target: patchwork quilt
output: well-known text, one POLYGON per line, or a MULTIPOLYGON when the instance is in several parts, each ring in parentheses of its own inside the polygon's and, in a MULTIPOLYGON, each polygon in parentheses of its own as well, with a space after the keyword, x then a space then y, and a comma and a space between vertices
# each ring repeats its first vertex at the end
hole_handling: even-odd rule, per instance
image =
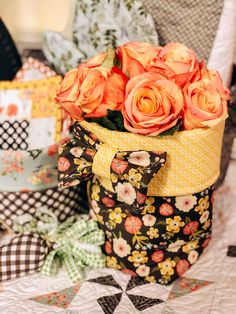
MULTIPOLYGON (((163 286, 153 283, 145 283, 140 279, 118 271, 110 269, 97 270, 88 272, 86 278, 80 283, 73 285, 63 270, 57 277, 48 277, 38 274, 2 283, 0 287, 0 314, 52 314, 56 313, 67 314, 91 314, 95 313, 116 314, 135 313, 154 314, 194 314, 198 313, 205 314, 209 313, 213 314, 236 313, 236 210, 234 205, 236 201, 236 160, 232 160, 225 183, 215 195, 215 204, 213 222, 213 237, 208 247, 197 263, 179 279, 169 286, 163 286)), ((0 241, 5 242, 4 237, 0 241)))

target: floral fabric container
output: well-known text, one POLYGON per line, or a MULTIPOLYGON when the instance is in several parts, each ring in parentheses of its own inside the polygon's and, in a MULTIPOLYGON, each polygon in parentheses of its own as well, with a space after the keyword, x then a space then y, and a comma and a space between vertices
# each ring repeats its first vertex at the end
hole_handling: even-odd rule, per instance
POLYGON ((0 220, 4 228, 12 228, 13 220, 18 219, 23 221, 31 219, 39 207, 46 207, 52 211, 58 217, 59 221, 63 221, 78 210, 84 208, 85 202, 82 200, 80 192, 81 188, 73 188, 59 193, 57 186, 57 149, 60 142, 68 139, 68 132, 66 129, 66 122, 61 111, 57 109, 53 102, 56 93, 56 89, 61 80, 59 76, 32 81, 18 82, 0 82, 0 220))
POLYGON ((122 270, 135 276, 139 276, 150 282, 169 284, 195 263, 210 240, 214 184, 219 175, 222 141, 224 122, 227 117, 227 102, 230 98, 229 91, 224 86, 218 72, 206 68, 203 61, 199 61, 192 50, 179 43, 170 43, 163 47, 157 47, 147 43, 137 42, 129 42, 115 49, 108 49, 107 53, 101 53, 67 73, 57 94, 56 100, 74 121, 74 138, 59 149, 59 186, 64 187, 74 186, 89 179, 88 194, 92 215, 106 234, 106 243, 104 249, 107 255, 107 266, 122 270))
POLYGON ((94 123, 83 122, 74 126, 74 140, 60 149, 59 168, 61 186, 72 185, 78 183, 76 176, 72 176, 76 167, 80 176, 90 178, 93 171, 94 175, 88 182, 88 193, 92 216, 96 219, 106 235, 106 243, 104 249, 107 255, 107 266, 122 270, 133 275, 138 275, 148 281, 168 284, 184 273, 191 265, 195 263, 210 240, 211 236, 213 196, 214 184, 219 174, 219 168, 224 122, 211 129, 199 129, 180 132, 162 138, 146 137, 129 133, 110 131, 94 123), (72 150, 74 145, 74 154, 68 154, 68 149, 72 150))

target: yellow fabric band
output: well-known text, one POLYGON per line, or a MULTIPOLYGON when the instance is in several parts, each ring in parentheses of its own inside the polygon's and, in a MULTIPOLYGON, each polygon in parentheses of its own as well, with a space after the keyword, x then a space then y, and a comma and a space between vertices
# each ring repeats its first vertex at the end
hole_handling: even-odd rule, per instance
MULTIPOLYGON (((100 126, 94 123, 89 123, 84 121, 80 124, 95 135, 104 143, 112 149, 112 155, 115 151, 130 150, 163 151, 167 152, 167 162, 149 184, 148 191, 148 196, 177 196, 200 192, 202 190, 215 183, 219 175, 220 169, 220 160, 224 127, 224 121, 211 128, 177 132, 173 136, 157 137, 149 137, 130 133, 111 131, 100 126)), ((104 187, 111 191, 111 184, 109 180, 111 155, 106 148, 100 151, 98 158, 100 161, 96 163, 96 172, 99 169, 100 182, 104 185, 104 187)))

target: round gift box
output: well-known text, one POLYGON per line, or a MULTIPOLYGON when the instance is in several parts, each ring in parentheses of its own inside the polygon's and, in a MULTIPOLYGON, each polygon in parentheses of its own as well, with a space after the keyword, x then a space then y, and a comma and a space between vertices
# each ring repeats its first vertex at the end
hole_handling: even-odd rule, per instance
MULTIPOLYGON (((209 242, 211 235, 212 207, 213 203, 213 186, 219 174, 219 170, 224 123, 223 122, 211 128, 176 132, 173 136, 155 137, 148 137, 122 132, 110 131, 94 123, 81 122, 81 124, 85 129, 94 134, 102 143, 97 154, 96 165, 93 165, 94 172, 98 174, 91 179, 88 186, 88 194, 92 214, 106 234, 106 244, 104 248, 107 255, 107 266, 122 270, 135 276, 139 276, 150 282, 157 282, 163 284, 169 284, 184 273, 191 265, 195 263, 209 242), (121 202, 113 187, 111 178, 114 174, 111 165, 115 152, 129 151, 127 152, 139 151, 154 152, 166 152, 166 162, 149 183, 144 206, 138 208, 121 202), (103 167, 97 168, 102 163, 103 167)), ((129 171, 134 171, 129 164, 129 171)))

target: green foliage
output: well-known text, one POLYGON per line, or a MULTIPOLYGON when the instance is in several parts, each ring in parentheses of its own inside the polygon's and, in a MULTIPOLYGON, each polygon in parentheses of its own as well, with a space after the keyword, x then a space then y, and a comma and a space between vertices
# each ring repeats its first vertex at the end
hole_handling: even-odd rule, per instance
POLYGON ((119 131, 125 131, 124 124, 124 120, 122 114, 119 110, 109 110, 107 111, 107 115, 106 117, 98 118, 89 118, 85 120, 89 122, 94 122, 110 130, 119 131))
POLYGON ((102 64, 103 67, 110 69, 114 66, 114 63, 116 56, 115 50, 111 48, 108 48, 107 53, 107 55, 104 60, 102 64))
POLYGON ((180 130, 180 123, 178 122, 175 126, 168 130, 164 132, 159 135, 161 137, 167 136, 171 136, 175 134, 174 133, 180 130))

